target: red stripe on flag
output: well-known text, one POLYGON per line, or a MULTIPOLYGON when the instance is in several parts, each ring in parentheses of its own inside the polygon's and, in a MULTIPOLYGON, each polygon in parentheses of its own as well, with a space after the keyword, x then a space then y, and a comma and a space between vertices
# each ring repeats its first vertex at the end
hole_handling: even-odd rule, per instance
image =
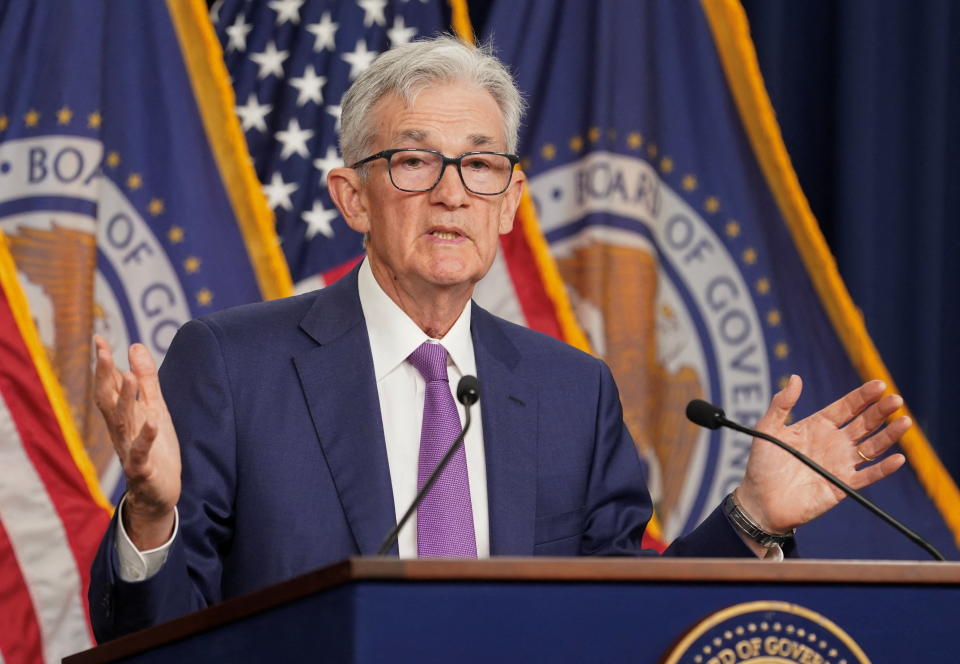
POLYGON ((26 453, 41 479, 63 525, 82 582, 81 599, 86 607, 85 597, 89 583, 89 571, 99 543, 108 525, 110 515, 94 502, 84 478, 75 463, 61 431, 45 390, 14 318, 6 297, 0 297, 0 352, 3 356, 0 378, 5 386, 13 385, 16 389, 3 389, 3 398, 19 433, 26 453))
POLYGON ((521 226, 523 220, 518 212, 513 229, 509 234, 500 236, 501 249, 522 311, 529 327, 562 340, 564 339, 554 304, 546 289, 532 250, 527 241, 521 226))
POLYGON ((40 630, 31 597, 21 572, 5 529, 0 521, 0 606, 2 606, 3 625, 0 629, 0 651, 5 664, 31 664, 42 661, 42 647, 40 630))
POLYGON ((667 546, 664 542, 650 534, 650 529, 649 527, 644 530, 642 537, 641 547, 644 549, 650 549, 655 550, 659 553, 663 553, 667 546))
POLYGON ((361 261, 364 256, 360 255, 324 272, 320 274, 326 286, 330 285, 346 274, 361 261))

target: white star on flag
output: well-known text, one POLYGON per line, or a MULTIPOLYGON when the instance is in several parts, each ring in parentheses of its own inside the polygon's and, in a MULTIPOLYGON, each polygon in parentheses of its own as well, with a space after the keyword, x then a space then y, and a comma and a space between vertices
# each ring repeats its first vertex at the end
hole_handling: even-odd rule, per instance
POLYGON ((229 38, 229 42, 227 48, 228 53, 234 50, 241 51, 246 50, 246 40, 247 34, 252 30, 253 24, 245 23, 243 15, 238 15, 234 23, 226 28, 226 33, 229 38))
POLYGON ((236 113, 240 117, 244 131, 254 128, 263 132, 267 131, 267 126, 265 122, 265 117, 272 111, 272 106, 267 104, 259 104, 255 93, 250 93, 246 105, 236 107, 236 113))
POLYGON ((311 240, 318 232, 328 238, 332 238, 334 234, 331 222, 338 217, 338 213, 335 209, 331 210, 325 209, 319 200, 315 200, 311 210, 302 213, 301 218, 307 225, 305 236, 307 240, 311 240))
POLYGON ((277 51, 275 41, 270 41, 264 52, 251 54, 250 58, 259 66, 258 79, 264 79, 273 74, 281 78, 283 77, 283 63, 289 55, 289 51, 277 51))
POLYGON ((294 153, 306 158, 310 155, 306 143, 314 134, 314 131, 309 129, 300 129, 299 122, 296 118, 291 118, 286 130, 277 131, 275 136, 283 145, 280 157, 282 159, 287 159, 294 153))
POLYGON ((277 12, 276 25, 278 28, 288 21, 295 25, 299 24, 300 20, 300 9, 304 0, 274 0, 268 3, 268 7, 277 12))
POLYGON ((384 12, 387 0, 358 0, 357 4, 364 12, 364 27, 371 27, 375 24, 377 25, 386 26, 386 20, 384 12))
POLYGON ((355 50, 351 52, 346 52, 340 57, 345 61, 350 64, 351 68, 349 75, 351 82, 370 65, 379 53, 376 51, 368 51, 365 40, 361 39, 357 43, 355 50))
POLYGON ((341 128, 341 113, 342 105, 327 105, 326 108, 327 113, 331 115, 335 118, 335 131, 339 132, 341 128))
POLYGON ((323 99, 321 89, 326 84, 326 78, 322 76, 318 76, 312 64, 307 66, 302 77, 294 78, 290 78, 290 84, 298 91, 297 106, 304 106, 308 101, 312 101, 318 104, 322 103, 323 99))
POLYGON ((314 35, 315 39, 313 48, 314 52, 319 52, 325 49, 335 51, 335 34, 338 28, 338 23, 332 22, 330 12, 325 12, 321 17, 320 23, 311 24, 306 27, 307 31, 314 35))
POLYGON ((289 196, 298 189, 298 184, 294 183, 285 183, 282 179, 280 172, 274 172, 270 184, 263 186, 263 191, 268 199, 268 204, 271 209, 277 208, 278 206, 288 211, 294 207, 289 196))
POLYGON ((409 43, 416 34, 416 28, 410 27, 406 27, 402 16, 396 16, 392 27, 386 32, 391 42, 391 47, 409 43))
POLYGON ((316 169, 320 171, 320 182, 322 186, 326 187, 327 183, 327 176, 330 170, 344 166, 344 162, 337 152, 336 148, 332 146, 328 146, 325 156, 314 160, 313 165, 316 169))

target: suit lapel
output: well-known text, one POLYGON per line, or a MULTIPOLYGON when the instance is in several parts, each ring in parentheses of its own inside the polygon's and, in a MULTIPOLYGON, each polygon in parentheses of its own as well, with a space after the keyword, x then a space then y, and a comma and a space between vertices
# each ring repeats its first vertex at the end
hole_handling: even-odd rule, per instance
POLYGON ((519 352, 490 314, 474 304, 472 314, 472 331, 481 397, 483 432, 487 470, 487 481, 491 555, 532 555, 534 547, 534 530, 536 511, 536 497, 538 417, 537 391, 535 386, 515 374, 515 369, 520 359, 519 352))
POLYGON ((355 270, 335 284, 319 292, 315 303, 301 323, 301 328, 320 345, 294 357, 294 363, 308 403, 312 420, 358 550, 362 554, 374 554, 383 538, 396 522, 392 487, 387 460, 379 401, 368 337, 357 292, 357 271, 355 270))

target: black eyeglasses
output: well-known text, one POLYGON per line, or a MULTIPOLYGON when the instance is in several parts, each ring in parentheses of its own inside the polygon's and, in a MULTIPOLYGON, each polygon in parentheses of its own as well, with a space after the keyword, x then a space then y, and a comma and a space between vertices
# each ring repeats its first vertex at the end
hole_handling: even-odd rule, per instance
POLYGON ((437 151, 419 149, 401 148, 381 151, 354 163, 351 167, 355 169, 377 159, 387 159, 391 183, 399 190, 412 193, 426 192, 434 188, 440 181, 448 165, 455 165, 465 188, 472 193, 480 195, 497 195, 505 192, 511 182, 514 166, 520 161, 517 155, 492 152, 468 152, 455 157, 448 157, 437 151))

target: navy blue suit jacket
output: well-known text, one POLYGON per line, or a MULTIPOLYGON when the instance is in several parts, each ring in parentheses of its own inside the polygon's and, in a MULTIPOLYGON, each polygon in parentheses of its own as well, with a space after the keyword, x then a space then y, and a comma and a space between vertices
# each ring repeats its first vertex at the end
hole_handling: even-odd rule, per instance
MULTIPOLYGON (((160 372, 163 392, 179 435, 183 465, 183 492, 179 503, 180 529, 163 569, 147 582, 127 583, 118 578, 114 521, 106 534, 93 567, 89 599, 95 634, 102 641, 307 572, 350 556, 373 554, 396 520, 372 359, 354 271, 334 285, 307 295, 227 310, 186 324, 174 339, 160 372)), ((652 512, 635 446, 624 425, 617 389, 606 364, 558 341, 499 319, 473 304, 471 329, 480 384, 488 489, 491 555, 531 556, 639 555, 641 534, 652 512)), ((699 529, 672 545, 669 553, 683 555, 752 556, 723 516, 715 512, 699 529)))

